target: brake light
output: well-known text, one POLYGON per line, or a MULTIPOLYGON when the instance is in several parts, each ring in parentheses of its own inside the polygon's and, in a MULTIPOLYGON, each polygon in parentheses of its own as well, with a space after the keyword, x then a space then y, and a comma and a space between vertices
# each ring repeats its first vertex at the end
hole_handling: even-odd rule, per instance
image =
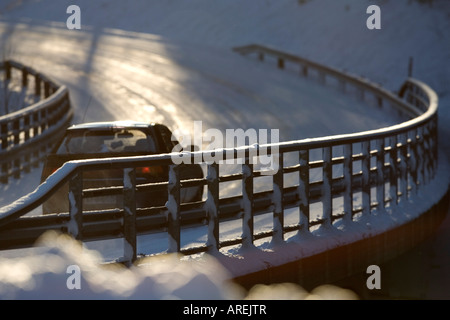
POLYGON ((141 168, 137 168, 139 173, 144 174, 149 174, 151 172, 151 168, 149 167, 139 167, 141 168))
POLYGON ((160 166, 151 166, 149 167, 140 167, 136 168, 136 170, 137 174, 142 175, 146 175, 157 176, 163 174, 163 168, 160 166))

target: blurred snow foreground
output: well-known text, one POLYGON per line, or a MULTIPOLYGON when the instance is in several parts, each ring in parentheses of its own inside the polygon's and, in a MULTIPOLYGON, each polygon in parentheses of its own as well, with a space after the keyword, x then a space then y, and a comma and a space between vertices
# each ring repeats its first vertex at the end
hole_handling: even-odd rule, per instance
POLYGON ((24 258, 0 258, 0 299, 7 299, 48 300, 91 299, 137 299, 160 300, 182 299, 195 300, 229 300, 246 299, 250 300, 261 299, 267 300, 316 299, 359 299, 352 291, 329 285, 318 287, 310 292, 293 283, 266 285, 256 285, 247 292, 239 286, 231 282, 227 272, 212 256, 206 255, 202 260, 183 260, 177 255, 170 255, 147 258, 142 264, 128 268, 123 266, 102 264, 101 256, 97 251, 87 249, 79 242, 68 236, 50 230, 39 239, 39 252, 33 253, 24 258))

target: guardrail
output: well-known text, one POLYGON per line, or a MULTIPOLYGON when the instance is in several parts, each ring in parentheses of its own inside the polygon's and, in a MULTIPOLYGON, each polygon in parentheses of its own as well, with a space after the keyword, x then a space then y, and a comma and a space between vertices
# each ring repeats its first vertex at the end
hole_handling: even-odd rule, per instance
POLYGON ((395 208, 404 201, 412 199, 433 179, 437 168, 437 97, 434 91, 425 84, 415 79, 408 79, 401 88, 399 97, 371 83, 302 59, 259 46, 235 49, 242 53, 270 53, 297 61, 303 68, 316 69, 322 81, 333 76, 345 87, 356 86, 358 92, 363 91, 362 97, 374 96, 380 104, 402 110, 413 118, 400 124, 385 128, 363 132, 258 146, 273 154, 279 169, 271 178, 271 187, 265 191, 254 191, 257 179, 269 179, 261 171, 255 170, 251 160, 256 147, 252 146, 241 148, 185 153, 194 162, 213 152, 224 159, 242 160, 241 172, 219 176, 220 163, 203 163, 207 168, 207 175, 204 179, 182 180, 172 158, 176 154, 169 154, 124 158, 99 159, 68 162, 32 193, 12 204, 0 209, 0 250, 31 246, 42 233, 48 230, 66 232, 83 241, 119 238, 125 238, 124 255, 120 260, 128 263, 137 260, 137 235, 155 232, 168 232, 167 252, 179 252, 186 254, 216 251, 231 245, 252 246, 257 239, 270 238, 279 243, 284 242, 287 232, 297 232, 300 236, 309 234, 315 227, 332 228, 333 222, 339 219, 350 221, 370 217, 373 213, 381 214, 395 208), (123 169, 123 186, 99 189, 83 189, 83 171, 103 169, 123 169), (23 216, 40 205, 65 183, 69 183, 69 213, 41 216, 23 216), (123 194, 123 207, 111 210, 83 212, 83 199, 111 193, 123 194), (169 166, 169 181, 164 183, 136 185, 135 170, 138 166, 169 166), (207 240, 200 246, 182 247, 180 237, 182 225, 195 223, 208 225, 207 240), (168 194, 168 201, 164 207, 136 208, 136 193, 164 187, 168 194), (194 203, 180 204, 180 189, 195 185, 206 185, 206 200, 194 203), (221 239, 219 223, 227 219, 242 219, 242 235, 234 239, 221 239), (269 212, 273 216, 270 230, 255 232, 254 216, 269 212), (239 182, 241 192, 238 196, 224 197, 220 194, 220 184, 233 181, 239 182), (287 225, 284 219, 286 209, 298 209, 298 223, 287 225), (321 214, 317 217, 310 213, 313 204, 321 204, 321 214), (342 210, 336 211, 333 199, 342 199, 342 210), (360 200, 356 200, 355 194, 361 194, 360 200))
POLYGON ((8 183, 9 177, 20 178, 22 171, 28 172, 31 167, 36 167, 58 139, 60 139, 65 130, 70 123, 73 113, 71 108, 68 90, 65 86, 58 84, 44 75, 16 61, 4 61, 0 66, 4 74, 4 79, 6 83, 16 76, 20 79, 22 87, 32 87, 34 94, 42 99, 37 103, 0 117, 0 183, 8 183))

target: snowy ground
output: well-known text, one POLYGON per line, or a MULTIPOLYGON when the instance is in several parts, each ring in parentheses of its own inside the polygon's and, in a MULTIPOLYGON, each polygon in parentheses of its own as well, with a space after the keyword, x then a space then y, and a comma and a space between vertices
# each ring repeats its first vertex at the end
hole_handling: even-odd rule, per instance
MULTIPOLYGON (((280 129, 280 140, 287 140, 359 131, 393 124, 395 120, 357 103, 353 100, 336 92, 324 94, 323 88, 299 78, 296 74, 277 70, 273 66, 242 57, 231 51, 231 47, 253 43, 265 44, 300 55, 318 62, 364 76, 394 91, 398 89, 407 75, 408 59, 414 57, 413 76, 427 83, 438 92, 440 100, 440 129, 444 150, 449 150, 448 134, 450 73, 444 63, 450 60, 450 35, 444 31, 450 28, 450 7, 446 1, 434 1, 433 8, 410 1, 374 1, 382 7, 382 29, 369 31, 365 26, 367 2, 358 1, 311 0, 302 5, 297 1, 176 1, 158 2, 128 1, 50 1, 0 1, 0 51, 47 74, 69 87, 76 114, 75 122, 122 119, 134 119, 165 122, 173 129, 191 130, 193 120, 202 120, 205 128, 255 128, 280 129), (67 18, 66 9, 69 4, 77 4, 81 7, 82 30, 66 30, 65 23, 67 18)), ((40 172, 36 170, 20 180, 1 187, 0 204, 4 205, 33 190, 37 185, 40 172)), ((195 287, 195 279, 211 279, 193 266, 190 283, 195 287)), ((175 293, 169 289, 169 282, 161 286, 173 296, 184 298, 182 285, 175 293)), ((166 298, 170 296, 159 291, 146 291, 147 298, 166 298)), ((25 287, 16 297, 40 293, 37 286, 29 293, 25 287)), ((221 297, 226 297, 216 283, 210 287, 221 297)), ((45 268, 37 273, 49 278, 53 271, 45 268)), ((8 266, 11 261, 7 260, 2 266, 8 266)), ((66 279, 64 271, 60 277, 66 279)), ((34 275, 29 269, 28 276, 34 275)), ((30 264, 22 263, 23 268, 30 264)))

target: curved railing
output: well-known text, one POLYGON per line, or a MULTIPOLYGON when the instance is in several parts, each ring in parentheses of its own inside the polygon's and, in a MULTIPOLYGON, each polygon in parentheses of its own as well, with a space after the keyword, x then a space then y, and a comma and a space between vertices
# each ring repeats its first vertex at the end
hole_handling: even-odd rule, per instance
POLYGON ((409 116, 411 120, 389 127, 370 131, 233 149, 182 153, 194 163, 214 153, 215 158, 230 159, 243 162, 238 173, 218 174, 222 163, 202 163, 208 172, 204 179, 182 180, 172 158, 180 154, 169 154, 123 158, 99 159, 68 162, 32 193, 10 205, 0 209, 0 249, 28 247, 46 230, 56 230, 72 234, 75 238, 85 241, 104 239, 124 238, 126 243, 123 261, 133 261, 137 258, 136 245, 138 235, 156 231, 168 233, 167 252, 181 252, 185 254, 214 251, 233 245, 252 246, 257 239, 270 238, 278 243, 283 243, 288 232, 296 232, 302 237, 317 228, 332 228, 335 221, 362 221, 376 214, 396 214, 395 208, 404 201, 410 201, 430 184, 437 170, 437 115, 438 101, 435 92, 424 83, 414 79, 407 79, 397 96, 375 84, 299 58, 259 46, 239 50, 244 53, 273 54, 294 60, 309 75, 315 71, 323 84, 333 78, 348 92, 357 92, 360 98, 368 99, 383 107, 391 107, 409 116), (99 169, 123 169, 123 186, 99 189, 83 189, 83 171, 99 169), (69 184, 69 213, 41 216, 23 216, 39 206, 65 183, 69 184), (136 186, 135 168, 153 165, 169 165, 169 182, 136 186), (123 194, 123 208, 93 212, 83 212, 83 199, 107 194, 123 194), (204 224, 208 226, 207 239, 203 245, 183 247, 179 236, 184 224, 204 224), (136 208, 135 194, 161 188, 168 191, 168 201, 164 207, 136 208), (270 176, 256 169, 251 160, 257 150, 264 150, 271 154, 278 169, 270 176), (206 200, 193 203, 180 203, 180 189, 195 185, 206 185, 206 200), (240 219, 242 223, 242 236, 231 239, 221 237, 219 223, 227 219, 240 219), (272 223, 262 231, 256 231, 254 219, 255 215, 272 213, 272 223), (225 197, 221 193, 220 184, 237 182, 241 194, 225 197), (285 216, 288 209, 298 209, 298 223, 286 224, 285 216), (265 179, 262 185, 269 186, 268 190, 255 191, 259 179, 265 179), (320 203, 319 212, 310 208, 320 203), (341 205, 336 206, 335 201, 340 199, 341 205))
POLYGON ((17 76, 20 80, 22 87, 32 87, 34 93, 41 101, 22 109, 0 117, 0 182, 7 183, 10 176, 19 178, 22 171, 29 171, 32 166, 36 167, 57 140, 61 138, 70 122, 72 117, 72 112, 68 90, 65 86, 60 85, 33 69, 15 61, 4 61, 0 66, 0 70, 3 70, 5 83, 17 76))

